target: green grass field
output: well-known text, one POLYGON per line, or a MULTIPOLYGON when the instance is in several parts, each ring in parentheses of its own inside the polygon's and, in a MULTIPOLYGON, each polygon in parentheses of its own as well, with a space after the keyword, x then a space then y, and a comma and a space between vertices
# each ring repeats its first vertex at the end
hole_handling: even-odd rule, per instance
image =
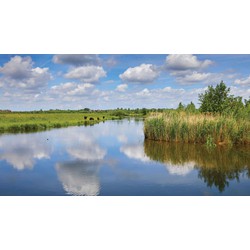
POLYGON ((18 132, 27 132, 43 130, 54 128, 58 128, 62 127, 92 124, 111 119, 118 119, 119 117, 113 115, 108 113, 94 112, 85 113, 75 112, 70 113, 70 112, 51 113, 47 112, 36 113, 28 112, 14 112, 10 113, 0 113, 0 133, 11 132, 13 133, 18 132))

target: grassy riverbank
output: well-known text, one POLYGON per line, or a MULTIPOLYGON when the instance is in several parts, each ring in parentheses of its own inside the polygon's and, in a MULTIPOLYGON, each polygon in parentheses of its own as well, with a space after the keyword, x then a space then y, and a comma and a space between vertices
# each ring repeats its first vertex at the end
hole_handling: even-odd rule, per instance
POLYGON ((19 132, 26 132, 44 130, 53 128, 57 128, 71 126, 76 126, 92 124, 96 123, 110 119, 116 119, 119 117, 109 114, 105 113, 101 113, 91 112, 87 113, 71 112, 73 113, 67 112, 50 113, 48 112, 35 113, 29 112, 12 112, 10 113, 0 113, 0 133, 8 132, 12 133, 19 132))
POLYGON ((74 126, 89 125, 94 124, 108 120, 114 120, 132 117, 137 118, 143 118, 146 114, 153 110, 139 109, 125 109, 103 110, 91 110, 87 109, 81 110, 56 110, 20 112, 13 112, 6 110, 0 111, 0 133, 9 133, 30 132, 50 129, 70 126, 74 126))
POLYGON ((145 120, 144 127, 144 133, 146 139, 156 140, 170 142, 201 143, 209 145, 222 144, 250 144, 250 121, 245 119, 237 119, 233 117, 219 115, 191 114, 184 112, 166 112, 164 113, 153 113, 145 120))

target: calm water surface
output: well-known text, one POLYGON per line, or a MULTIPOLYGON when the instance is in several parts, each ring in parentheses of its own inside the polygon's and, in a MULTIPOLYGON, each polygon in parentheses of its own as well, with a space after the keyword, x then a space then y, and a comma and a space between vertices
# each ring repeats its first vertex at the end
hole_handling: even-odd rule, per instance
POLYGON ((71 127, 30 134, 0 135, 0 195, 140 195, 250 195, 250 149, 245 147, 237 148, 238 147, 227 148, 221 147, 209 150, 205 146, 195 145, 170 144, 150 141, 144 141, 142 121, 128 120, 110 121, 92 126, 82 127, 71 127))

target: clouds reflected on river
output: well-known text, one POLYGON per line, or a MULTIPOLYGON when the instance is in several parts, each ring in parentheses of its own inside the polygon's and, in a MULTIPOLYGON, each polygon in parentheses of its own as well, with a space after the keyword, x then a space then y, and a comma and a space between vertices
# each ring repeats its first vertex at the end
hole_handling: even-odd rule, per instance
POLYGON ((217 195, 226 194, 231 195, 246 194, 250 195, 250 164, 250 157, 248 148, 227 147, 217 147, 212 150, 200 145, 174 144, 144 140, 143 129, 143 122, 132 120, 109 121, 91 126, 71 127, 36 133, 9 135, 0 135, 0 188, 1 194, 6 194, 73 195, 179 195, 199 195, 210 194, 217 195))
POLYGON ((0 159, 5 161, 14 168, 18 170, 31 169, 33 168, 37 160, 45 159, 49 159, 52 152, 52 146, 47 140, 45 134, 21 134, 17 135, 4 135, 0 137, 0 159))

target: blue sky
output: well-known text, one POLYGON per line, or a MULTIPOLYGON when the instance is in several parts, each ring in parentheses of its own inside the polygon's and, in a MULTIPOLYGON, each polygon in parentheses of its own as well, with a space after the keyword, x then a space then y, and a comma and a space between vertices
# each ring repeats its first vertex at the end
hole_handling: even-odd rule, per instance
POLYGON ((68 54, 62 55, 23 55, 0 55, 0 91, 1 109, 22 110, 57 109, 79 109, 87 107, 93 109, 128 108, 176 108, 179 102, 187 104, 193 101, 198 107, 198 94, 204 92, 208 85, 217 85, 222 79, 231 89, 231 94, 245 98, 250 98, 250 55, 189 55, 185 54, 159 55, 134 55, 72 55, 68 54))

